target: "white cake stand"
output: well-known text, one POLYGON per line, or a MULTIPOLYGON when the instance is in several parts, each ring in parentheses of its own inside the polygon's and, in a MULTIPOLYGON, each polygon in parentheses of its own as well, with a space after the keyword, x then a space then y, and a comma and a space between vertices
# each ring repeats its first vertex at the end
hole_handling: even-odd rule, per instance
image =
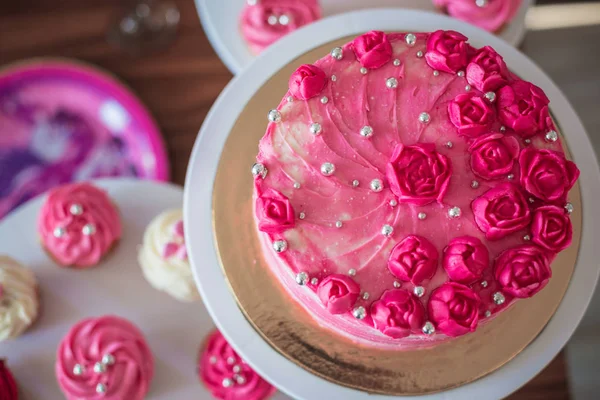
MULTIPOLYGON (((556 313, 536 340, 505 366, 486 376, 469 384, 438 394, 404 398, 411 399, 439 399, 502 398, 519 388, 544 368, 564 346, 582 317, 593 293, 599 273, 600 247, 596 243, 596 238, 600 237, 600 213, 593 212, 593 206, 600 197, 600 175, 591 144, 577 115, 564 96, 546 74, 530 60, 507 43, 493 35, 448 17, 416 11, 391 9, 355 12, 327 19, 289 35, 260 57, 230 83, 217 100, 206 119, 194 147, 188 170, 184 198, 184 220, 186 224, 186 237, 195 278, 207 308, 217 325, 236 349, 255 369, 285 392, 298 399, 392 399, 388 396, 373 395, 334 384, 309 373, 271 348, 252 327, 239 309, 218 263, 212 229, 212 189, 220 154, 230 130, 249 99, 270 77, 290 60, 314 48, 339 38, 373 29, 392 31, 397 30, 421 30, 452 29, 464 32, 475 46, 491 45, 504 57, 509 67, 524 79, 534 82, 545 90, 574 159, 581 170, 582 201, 585 206, 582 238, 578 262, 566 294, 556 313)), ((265 105, 265 128, 267 124, 266 115, 270 105, 265 105)))
MULTIPOLYGON (((239 27, 239 18, 246 0, 194 0, 204 29, 213 47, 223 62, 233 74, 238 74, 257 57, 249 49, 241 35, 239 27)), ((413 9, 441 13, 433 4, 432 0, 320 0, 324 18, 347 12, 366 9, 395 8, 413 9)), ((521 43, 526 32, 525 19, 527 12, 534 0, 523 0, 520 8, 514 19, 500 32, 499 37, 516 47, 521 43)))

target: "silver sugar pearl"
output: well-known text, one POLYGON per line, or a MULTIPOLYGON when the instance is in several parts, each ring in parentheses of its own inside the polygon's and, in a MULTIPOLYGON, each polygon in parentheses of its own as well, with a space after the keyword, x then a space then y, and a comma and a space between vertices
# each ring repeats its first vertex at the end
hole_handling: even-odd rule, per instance
POLYGON ((301 219, 301 220, 305 219, 306 214, 304 212, 300 212, 299 215, 299 219, 301 219))
POLYGON ((546 141, 551 142, 556 142, 558 139, 558 135, 556 131, 554 130, 550 130, 552 131, 547 132, 545 136, 546 141))
POLYGON ((236 359, 232 356, 231 356, 227 358, 227 364, 230 365, 236 364, 235 363, 236 359))
POLYGON ((278 110, 274 109, 273 109, 268 112, 268 119, 270 122, 274 122, 276 123, 280 122, 282 118, 281 114, 278 110))
POLYGON ((364 307, 360 306, 353 309, 352 313, 355 318, 361 320, 365 318, 366 316, 366 311, 364 307))
POLYGON ((224 378, 222 381, 222 386, 226 388, 232 387, 233 383, 232 379, 228 378, 224 378))
POLYGON ((433 73, 433 75, 437 77, 438 75, 439 77, 439 73, 440 74, 438 70, 434 70, 433 73))
POLYGON ((353 180, 352 182, 352 186, 354 187, 358 187, 360 183, 359 182, 358 180, 353 180))
POLYGON ((356 274, 356 269, 352 269, 354 268, 350 269, 348 272, 348 275, 353 276, 357 275, 356 274))
POLYGON ((234 365, 232 369, 233 372, 237 374, 241 372, 241 367, 238 365, 234 365))
POLYGON ((75 364, 73 368, 73 374, 77 376, 82 375, 84 371, 84 367, 80 364, 75 364))
POLYGON ((363 67, 360 68, 360 73, 364 75, 366 75, 368 72, 367 68, 363 67))
POLYGON ((322 104, 327 104, 329 100, 327 96, 323 96, 320 100, 322 104))
POLYGON ((466 91, 470 91, 471 89, 471 85, 466 85, 465 88, 466 91))
POLYGON ((405 42, 406 42, 408 46, 414 46, 416 42, 416 37, 414 34, 410 33, 408 33, 405 37, 405 42))
POLYGON ((471 183, 471 188, 476 189, 479 187, 479 182, 477 180, 473 180, 471 183))
POLYGON ((394 59, 393 64, 395 66, 400 66, 401 62, 399 59, 394 59))
POLYGON ((102 383, 98 383, 96 386, 96 393, 102 394, 106 393, 107 389, 106 385, 102 383))
POLYGON ((457 75, 460 77, 464 77, 465 76, 465 72, 463 71, 458 71, 457 75))
POLYGON ((379 179, 373 179, 370 183, 370 187, 372 191, 377 192, 381 192, 383 189, 383 184, 381 180, 379 179))
POLYGON ((566 203, 564 207, 567 213, 570 214, 574 211, 574 207, 572 203, 568 202, 569 203, 566 203))
POLYGON ((372 136, 373 134, 373 130, 371 126, 365 125, 367 126, 363 126, 360 131, 360 135, 366 138, 368 138, 372 136))
POLYGON ((401 283, 398 281, 394 281, 393 284, 394 288, 399 288, 401 287, 401 283))
POLYGON ((285 251, 287 248, 287 242, 284 240, 277 240, 273 242, 273 248, 277 253, 281 253, 285 251))
POLYGON ((523 236, 523 240, 525 241, 529 241, 531 240, 531 236, 528 234, 527 234, 523 236))
POLYGON ((496 94, 495 93, 490 91, 490 92, 485 93, 484 97, 490 102, 492 103, 495 102, 496 98, 496 94))
POLYGON ((484 288, 486 288, 488 286, 488 282, 486 280, 482 280, 484 281, 481 281, 480 285, 484 288))
POLYGON ((382 235, 388 237, 392 235, 394 229, 393 228, 391 225, 387 225, 387 224, 383 226, 381 231, 382 235))
POLYGON ((236 382, 238 385, 242 385, 246 383, 246 380, 244 376, 238 375, 236 378, 236 382))
POLYGON ((284 26, 288 25, 290 18, 286 15, 284 14, 279 17, 279 24, 283 25, 284 26))
POLYGON ((418 118, 420 122, 426 124, 430 122, 430 115, 426 112, 422 112, 419 116, 418 118))
POLYGON ((488 0, 475 0, 475 4, 479 7, 482 8, 487 6, 488 4, 488 0))
POLYGON ((426 213, 422 212, 419 212, 418 215, 418 219, 421 220, 425 220, 427 216, 426 213))
POLYGON ((209 360, 210 364, 214 365, 214 364, 218 363, 216 362, 218 361, 216 356, 211 356, 209 360))
POLYGON ((334 164, 330 163, 331 162, 327 162, 322 164, 320 170, 323 176, 330 176, 335 172, 335 168, 334 164))
POLYGON ((415 286, 413 290, 413 292, 417 297, 421 297, 425 294, 425 290, 424 287, 420 286, 415 286))
POLYGON ((87 236, 92 235, 96 232, 96 228, 94 224, 91 223, 85 224, 82 229, 82 233, 87 236))
POLYGON ((334 47, 336 48, 332 49, 331 53, 330 53, 333 58, 337 60, 341 60, 343 57, 343 49, 340 47, 334 47))
POLYGON ((484 315, 485 315, 486 318, 489 318, 491 316, 491 312, 490 310, 486 310, 484 315))
POLYGON ((97 362, 94 364, 93 371, 98 374, 103 373, 106 371, 106 365, 100 362, 97 362))
POLYGON ((453 142, 449 141, 446 143, 446 147, 450 149, 453 148, 453 142))
POLYGON ((506 131, 506 127, 505 126, 501 126, 500 128, 500 132, 505 132, 506 131))
POLYGON ((509 174, 508 176, 507 174, 507 179, 509 180, 513 180, 514 178, 514 174, 509 174))
POLYGON ((363 300, 368 300, 370 296, 371 295, 367 292, 364 292, 362 296, 363 300))
POLYGON ((337 80, 337 76, 336 75, 332 75, 331 78, 331 80, 335 82, 337 80))
POLYGON ((461 210, 459 207, 455 206, 448 210, 448 216, 452 218, 457 218, 461 216, 461 210))
POLYGON ((83 212, 83 207, 79 204, 72 204, 69 209, 70 214, 77 216, 77 215, 81 215, 83 212))
POLYGON ((493 294, 493 300, 496 305, 502 305, 505 301, 505 297, 501 292, 497 292, 493 294))
POLYGON ((398 82, 396 78, 392 77, 386 79, 386 86, 390 89, 392 89, 397 88, 398 84, 398 82))
POLYGON ((305 272, 301 272, 296 275, 295 280, 298 285, 303 286, 307 284, 309 280, 309 277, 307 273, 305 272))
POLYGON ((315 135, 319 135, 321 133, 322 129, 321 125, 318 123, 312 123, 310 126, 310 132, 315 135))
POLYGON ((300 189, 301 185, 300 183, 296 182, 294 182, 293 187, 296 189, 300 189))
POLYGON ((287 102, 289 102, 289 103, 293 102, 293 98, 292 96, 288 96, 287 98, 287 102))
POLYGON ((524 139, 524 143, 528 145, 529 144, 531 143, 531 140, 529 139, 524 139))
POLYGON ((534 203, 535 201, 535 199, 531 197, 529 198, 528 199, 529 203, 534 203))
POLYGON ((278 19, 277 16, 273 15, 270 15, 267 19, 268 24, 272 26, 276 25, 278 23, 278 19))
POLYGON ((341 228, 343 225, 342 221, 338 221, 340 220, 336 221, 335 225, 337 228, 341 228))
POLYGON ((389 205, 393 207, 397 206, 398 205, 398 201, 396 199, 392 199, 389 201, 389 205))
POLYGON ((431 322, 427 321, 422 328, 422 332, 427 335, 431 335, 435 333, 435 327, 431 322))
POLYGON ((313 277, 310 282, 311 282, 312 285, 315 286, 317 285, 319 281, 318 282, 318 278, 314 277, 313 277))
POLYGON ((260 176, 264 180, 267 175, 268 171, 266 167, 263 164, 259 163, 255 163, 252 167, 251 171, 253 176, 256 177, 260 176))
POLYGON ((65 229, 61 227, 58 227, 53 230, 53 236, 57 238, 63 237, 66 232, 65 229))
POLYGON ((417 59, 418 58, 422 58, 424 54, 422 53, 424 52, 419 50, 416 54, 417 59))

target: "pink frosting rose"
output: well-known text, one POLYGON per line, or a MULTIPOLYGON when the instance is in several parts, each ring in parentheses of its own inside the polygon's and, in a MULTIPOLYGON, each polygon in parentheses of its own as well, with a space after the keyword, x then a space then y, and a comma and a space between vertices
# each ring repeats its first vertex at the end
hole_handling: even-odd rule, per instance
POLYGON ((457 95, 448 105, 448 112, 450 120, 457 128, 459 135, 465 136, 470 138, 474 138, 489 131, 491 125, 495 120, 495 113, 490 103, 484 97, 472 92, 457 95))
POLYGON ((525 148, 521 153, 519 158, 520 168, 520 182, 527 192, 536 197, 544 201, 553 202, 564 202, 569 191, 573 186, 579 176, 580 172, 575 163, 565 159, 563 154, 551 150, 530 148, 525 148))
POLYGON ((307 100, 320 94, 325 87, 327 82, 327 77, 323 70, 314 65, 308 64, 304 64, 299 67, 291 76, 289 80, 289 88, 291 93, 297 98, 307 100))
POLYGON ((385 291, 380 298, 371 305, 371 316, 373 320, 375 328, 379 330, 386 335, 396 339, 406 337, 413 333, 420 333, 422 327, 425 322, 425 308, 417 297, 413 294, 405 290, 399 289, 385 291))
POLYGON ((533 296, 543 288, 548 282, 552 275, 547 255, 543 249, 534 245, 523 245, 506 250, 499 255, 495 262, 494 273, 495 279, 502 288, 503 292, 510 294, 518 298, 527 298, 533 296))
POLYGON ((484 271, 489 265, 489 253, 487 247, 477 238, 470 236, 462 236, 452 239, 444 250, 443 259, 442 264, 450 279, 457 282, 465 284, 470 284, 481 278, 484 271))
POLYGON ((295 227, 295 215, 294 210, 287 197, 274 189, 269 188, 256 199, 256 214, 259 221, 258 227, 260 231, 270 233, 277 233, 295 227))
POLYGON ((355 54, 362 66, 371 69, 375 69, 381 67, 391 59, 392 55, 392 47, 385 33, 380 31, 371 31, 356 38, 352 43, 352 47, 355 54))
POLYGON ((532 241, 541 247, 551 252, 559 252, 569 247, 572 241, 572 225, 570 219, 564 209, 564 208, 552 205, 538 207, 533 214, 533 219, 531 227, 532 241))
POLYGON ((437 70, 451 73, 455 73, 466 66, 469 60, 469 55, 473 52, 473 48, 467 43, 467 37, 455 31, 449 30, 447 31, 439 30, 430 34, 427 41, 427 50, 425 57, 428 65, 432 68, 437 70))
POLYGON ((527 227, 531 220, 531 215, 528 203, 520 188, 511 183, 502 183, 486 192, 474 200, 471 205, 476 224, 485 235, 488 240, 497 240, 527 227))
POLYGON ((388 269, 394 276, 403 281, 409 281, 416 285, 418 285, 427 279, 430 279, 436 272, 438 261, 438 252, 434 245, 428 240, 422 237, 415 235, 409 235, 395 245, 390 254, 388 261, 388 269))
POLYGON ((468 83, 477 89, 483 92, 494 91, 506 84, 508 75, 508 69, 502 57, 490 46, 485 46, 477 51, 476 55, 472 58, 466 69, 466 76, 468 83))
POLYGON ((548 130, 554 126, 551 119, 548 108, 549 100, 542 89, 526 81, 518 80, 510 83, 500 89, 497 93, 497 104, 499 117, 503 124, 511 128, 523 138, 528 138, 541 131, 548 130))
POLYGON ((386 169, 386 175, 389 182, 391 191, 398 197, 400 201, 421 206, 437 201, 441 202, 447 190, 452 172, 451 163, 447 157, 437 152, 433 143, 421 143, 410 146, 397 145, 386 169))
POLYGON ((478 323, 480 299, 476 292, 464 285, 453 282, 449 282, 440 286, 433 291, 429 300, 428 307, 429 318, 436 327, 438 331, 448 336, 456 337, 475 331, 478 323))
POLYGON ((340 314, 349 311, 354 305, 360 293, 360 287, 353 279, 345 275, 339 274, 332 274, 323 279, 319 284, 317 288, 317 294, 322 302, 330 313, 335 314, 340 314))
POLYGON ((479 137, 470 145, 469 150, 471 154, 471 168, 475 175, 481 178, 490 180, 504 178, 510 173, 519 154, 520 147, 518 141, 515 137, 504 135, 500 133, 490 133, 479 137))

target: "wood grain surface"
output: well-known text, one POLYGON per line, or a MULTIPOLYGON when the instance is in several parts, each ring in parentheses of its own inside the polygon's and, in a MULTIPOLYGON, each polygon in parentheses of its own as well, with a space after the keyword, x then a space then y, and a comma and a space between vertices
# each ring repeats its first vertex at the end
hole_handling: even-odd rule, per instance
MULTIPOLYGON (((49 56, 71 57, 92 63, 111 72, 131 87, 148 107, 160 125, 167 144, 172 168, 172 181, 183 185, 188 160, 197 133, 206 115, 218 95, 232 77, 213 50, 202 29, 192 0, 174 0, 181 12, 181 26, 176 40, 168 49, 159 53, 133 57, 110 45, 106 39, 106 31, 128 2, 121 0, 0 0, 0 67, 8 63, 32 57, 49 56)), ((596 109, 600 101, 600 79, 597 70, 600 26, 528 32, 522 50, 544 68, 564 91, 582 118, 589 132, 600 132, 600 114, 596 109)), ((513 400, 556 400, 569 398, 564 356, 561 352, 539 375, 509 398, 513 400)), ((600 144, 599 137, 591 134, 593 143, 600 144)))

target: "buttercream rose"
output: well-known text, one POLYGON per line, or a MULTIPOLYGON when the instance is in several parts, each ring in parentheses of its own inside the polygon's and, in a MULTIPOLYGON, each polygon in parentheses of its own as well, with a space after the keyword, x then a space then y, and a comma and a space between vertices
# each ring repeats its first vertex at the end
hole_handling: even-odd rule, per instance
POLYGON ((335 314, 345 313, 351 309, 357 300, 360 293, 360 287, 353 279, 345 275, 339 274, 332 274, 323 279, 319 284, 317 288, 317 295, 330 313, 335 314))
POLYGON ((519 155, 520 146, 516 138, 498 133, 490 133, 479 137, 474 141, 469 148, 471 155, 471 168, 475 175, 483 179, 496 179, 505 178, 511 171, 515 162, 519 155))
POLYGON ((7 400, 18 400, 18 395, 17 386, 12 374, 6 365, 5 365, 3 360, 0 360, 0 399, 7 400))
POLYGON ((557 253, 569 247, 572 241, 572 225, 570 219, 564 209, 564 208, 552 205, 538 207, 534 212, 531 227, 532 242, 549 251, 557 253))
POLYGON ((452 239, 444 250, 442 264, 450 279, 457 282, 465 284, 470 284, 481 278, 484 271, 489 265, 489 253, 486 246, 477 238, 470 236, 463 236, 452 239))
POLYGON ((286 196, 271 188, 269 188, 260 195, 256 200, 256 214, 259 222, 258 225, 260 231, 270 233, 277 233, 295 227, 295 216, 293 207, 286 196))
POLYGON ((371 316, 373 320, 375 328, 379 330, 386 335, 395 338, 401 338, 409 336, 412 333, 419 333, 425 321, 425 308, 417 297, 413 294, 401 289, 386 290, 379 299, 371 305, 371 316))
POLYGON ((436 201, 441 202, 448 188, 452 169, 449 159, 436 151, 433 143, 421 143, 411 146, 397 145, 390 161, 387 166, 386 175, 389 182, 391 191, 403 202, 414 204, 422 206, 436 201))
POLYGON ((467 37, 455 31, 449 30, 447 31, 439 30, 430 34, 427 41, 427 50, 425 57, 428 65, 433 69, 450 73, 454 73, 465 67, 468 62, 470 53, 474 50, 467 42, 467 37))
POLYGON ((543 249, 534 245, 523 245, 506 250, 499 255, 495 262, 494 273, 495 279, 502 288, 503 292, 507 293, 519 298, 527 298, 532 296, 541 290, 548 282, 552 275, 547 255, 543 249))
POLYGON ((530 148, 526 148, 521 153, 519 158, 520 168, 520 181, 525 190, 534 196, 542 200, 550 202, 564 202, 569 191, 573 186, 579 176, 580 172, 575 163, 565 159, 563 154, 551 150, 530 148))
POLYGON ((380 31, 371 31, 356 38, 352 43, 353 50, 357 58, 363 67, 370 69, 375 69, 381 67, 391 59, 392 55, 392 47, 385 33, 380 31))
POLYGON ((508 75, 508 69, 502 57, 490 46, 485 46, 477 51, 475 55, 471 60, 466 69, 466 76, 468 83, 477 89, 483 92, 494 91, 506 84, 508 75))
POLYGON ((528 138, 541 131, 548 130, 553 126, 549 113, 548 107, 549 101, 542 89, 526 81, 518 80, 509 83, 497 91, 497 106, 499 117, 503 124, 511 128, 523 138, 528 138))
POLYGON ((289 88, 291 93, 297 98, 307 100, 320 94, 326 85, 327 81, 327 78, 323 70, 314 65, 308 64, 303 64, 291 76, 289 82, 289 88))
POLYGON ((431 295, 428 305, 428 310, 429 318, 436 327, 438 331, 448 336, 456 337, 475 331, 478 323, 479 313, 480 298, 473 290, 466 286, 455 282, 448 282, 435 289, 431 295))
POLYGON ((402 281, 411 282, 417 286, 426 279, 430 279, 436 272, 438 261, 438 252, 434 245, 428 240, 422 237, 415 235, 409 235, 395 245, 390 254, 388 261, 388 268, 391 273, 402 281))
POLYGON ((528 226, 531 220, 531 215, 527 201, 520 189, 515 185, 511 183, 503 183, 489 190, 474 200, 471 205, 476 224, 485 235, 488 240, 498 240, 512 233, 523 229, 528 226))
POLYGON ((470 138, 474 138, 489 131, 491 125, 495 120, 495 114, 494 110, 488 101, 481 96, 473 92, 459 94, 449 103, 448 108, 449 119, 458 130, 459 135, 465 136, 470 138))

